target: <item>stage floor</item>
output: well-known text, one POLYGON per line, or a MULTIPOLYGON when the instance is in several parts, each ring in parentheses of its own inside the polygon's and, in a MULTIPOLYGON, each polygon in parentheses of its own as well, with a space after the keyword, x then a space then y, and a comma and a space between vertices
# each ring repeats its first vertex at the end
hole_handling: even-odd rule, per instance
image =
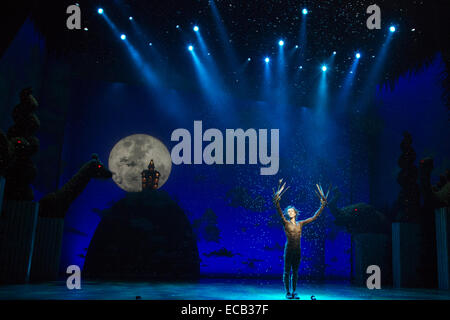
MULTIPOLYGON (((62 299, 73 300, 135 300, 138 295, 144 300, 223 300, 285 300, 282 282, 278 280, 232 279, 202 279, 194 283, 144 282, 96 282, 90 281, 82 282, 81 290, 68 290, 64 281, 36 284, 6 285, 0 285, 0 300, 14 300, 31 299, 58 300, 62 299)), ((403 289, 383 288, 379 290, 371 290, 342 283, 338 284, 299 284, 298 293, 302 300, 310 300, 313 294, 317 300, 412 300, 418 299, 450 300, 450 291, 431 289, 403 289)))

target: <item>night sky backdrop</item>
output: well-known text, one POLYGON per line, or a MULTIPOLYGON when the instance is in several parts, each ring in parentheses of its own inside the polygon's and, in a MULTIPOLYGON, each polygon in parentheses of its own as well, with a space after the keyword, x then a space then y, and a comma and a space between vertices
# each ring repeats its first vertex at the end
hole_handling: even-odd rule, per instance
MULTIPOLYGON (((163 187, 183 208, 196 233, 203 275, 281 276, 284 236, 282 227, 271 201, 272 189, 282 177, 291 187, 281 202, 282 207, 292 204, 299 208, 301 220, 312 215, 320 205, 312 187, 317 183, 336 186, 342 194, 339 206, 365 201, 388 213, 398 195, 397 164, 403 130, 411 132, 418 159, 431 155, 435 160, 434 179, 450 166, 449 126, 445 86, 447 43, 439 40, 442 30, 437 28, 433 40, 420 34, 429 31, 420 18, 420 1, 382 6, 382 30, 367 30, 365 8, 372 3, 353 0, 342 6, 333 1, 216 1, 216 12, 208 1, 164 2, 115 1, 95 4, 81 2, 83 30, 70 34, 65 29, 65 11, 53 21, 44 23, 35 6, 31 8, 31 19, 26 19, 0 60, 0 84, 1 128, 6 129, 11 123, 10 112, 17 101, 17 94, 22 87, 32 85, 39 104, 41 150, 36 159, 39 175, 34 185, 37 200, 70 179, 95 151, 106 164, 111 148, 122 138, 137 133, 149 134, 161 140, 170 151, 176 143, 170 141, 172 130, 185 127, 193 134, 193 120, 201 120, 205 129, 280 129, 280 170, 276 176, 260 176, 259 165, 173 165, 171 176, 163 187), (98 7, 104 8, 106 17, 120 30, 117 34, 96 11, 98 7), (208 50, 202 50, 201 41, 191 28, 196 24, 208 50), (387 28, 392 22, 398 30, 390 35, 387 28), (353 70, 357 51, 363 56, 353 70), (187 44, 195 45, 194 54, 187 50, 187 44), (308 16, 300 14, 303 7, 309 8, 308 16), (323 63, 329 67, 325 75, 320 68, 323 63), (121 32, 127 35, 126 42, 119 39, 121 32), (281 38, 286 42, 282 49, 277 43, 281 38), (270 57, 270 64, 264 64, 263 57, 270 57), (62 26, 54 28, 59 20, 62 26)), ((300 277, 307 279, 350 279, 350 235, 334 225, 332 216, 327 208, 321 217, 303 230, 300 277)), ((61 268, 74 264, 83 265, 86 250, 101 218, 97 213, 124 196, 124 192, 112 181, 92 181, 67 213, 61 268)), ((432 6, 424 8, 423 15, 432 15, 432 6)))

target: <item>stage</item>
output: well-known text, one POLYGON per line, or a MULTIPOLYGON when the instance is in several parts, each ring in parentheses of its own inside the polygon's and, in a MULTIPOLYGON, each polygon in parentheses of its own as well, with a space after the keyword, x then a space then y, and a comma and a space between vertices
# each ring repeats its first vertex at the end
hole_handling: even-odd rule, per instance
MULTIPOLYGON (((36 284, 0 285, 0 300, 135 300, 138 296, 143 300, 285 300, 282 282, 278 280, 232 279, 202 279, 196 282, 184 283, 156 282, 96 282, 90 281, 82 282, 80 290, 68 290, 64 281, 36 284)), ((450 291, 431 289, 405 289, 383 288, 379 290, 371 290, 346 283, 314 284, 300 284, 297 291, 301 300, 310 300, 312 295, 318 300, 450 300, 450 291)))

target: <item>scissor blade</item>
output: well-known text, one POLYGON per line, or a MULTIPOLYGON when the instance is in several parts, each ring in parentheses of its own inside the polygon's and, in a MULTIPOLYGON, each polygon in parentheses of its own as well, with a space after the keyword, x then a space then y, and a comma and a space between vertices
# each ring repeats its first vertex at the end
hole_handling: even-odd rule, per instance
POLYGON ((319 199, 320 201, 322 199, 318 192, 315 190, 314 189, 315 193, 319 199))
POLYGON ((325 198, 327 199, 332 186, 332 185, 331 183, 329 187, 325 198))
POLYGON ((288 190, 290 186, 288 186, 280 195, 280 197, 288 190))

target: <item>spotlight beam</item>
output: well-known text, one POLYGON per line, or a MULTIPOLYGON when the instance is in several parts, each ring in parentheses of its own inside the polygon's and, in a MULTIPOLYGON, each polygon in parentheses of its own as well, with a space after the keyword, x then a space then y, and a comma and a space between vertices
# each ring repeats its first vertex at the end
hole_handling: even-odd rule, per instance
POLYGON ((321 76, 319 82, 316 101, 316 104, 318 115, 324 114, 323 113, 326 108, 327 102, 327 83, 326 79, 327 69, 328 69, 326 65, 322 65, 321 68, 321 76))
POLYGON ((379 52, 377 55, 376 61, 374 62, 365 81, 365 87, 362 91, 361 95, 359 99, 361 108, 365 108, 369 103, 372 97, 372 92, 374 92, 374 89, 380 76, 380 73, 388 51, 389 45, 392 40, 393 32, 388 32, 385 42, 383 43, 379 52))
POLYGON ((359 62, 359 58, 355 58, 353 61, 352 65, 349 72, 348 72, 343 85, 341 89, 341 91, 337 100, 338 101, 338 105, 342 106, 341 110, 339 111, 343 111, 346 109, 348 102, 348 98, 349 98, 356 72, 357 67, 359 62))
MULTIPOLYGON (((211 74, 215 82, 219 88, 225 88, 225 86, 222 80, 223 78, 220 73, 216 64, 213 59, 208 53, 209 51, 200 31, 199 30, 195 32, 198 42, 200 46, 200 51, 202 55, 202 56, 206 62, 207 71, 211 74)), ((225 91, 227 90, 222 90, 225 91)))
MULTIPOLYGON (((217 106, 218 102, 224 105, 227 105, 227 100, 225 96, 221 90, 214 84, 218 82, 216 82, 207 71, 205 67, 197 55, 195 50, 189 50, 189 47, 188 47, 194 66, 197 76, 202 92, 207 100, 213 105, 217 106)), ((227 110, 227 112, 231 112, 231 110, 227 110)))
POLYGON ((287 89, 287 84, 285 68, 285 52, 284 47, 285 43, 283 39, 280 39, 278 43, 279 47, 278 55, 277 68, 277 78, 276 80, 277 86, 275 89, 276 103, 283 108, 278 111, 284 114, 285 108, 288 102, 287 99, 288 94, 287 89))
POLYGON ((271 87, 271 75, 270 58, 267 56, 263 59, 264 63, 264 76, 262 80, 263 80, 261 87, 262 91, 261 93, 263 100, 270 101, 273 96, 271 92, 272 88, 271 87))
POLYGON ((127 49, 133 61, 137 67, 141 72, 148 83, 149 84, 154 87, 158 86, 157 78, 155 74, 148 64, 144 62, 143 58, 141 56, 134 46, 127 40, 125 35, 120 33, 116 25, 111 21, 107 15, 103 11, 102 15, 107 23, 110 27, 116 36, 121 38, 124 42, 127 49))
POLYGON ((212 13, 222 42, 224 46, 225 51, 228 62, 231 67, 231 68, 235 68, 238 64, 236 56, 230 44, 229 38, 228 38, 226 29, 222 21, 222 19, 217 8, 214 0, 210 0, 209 2, 210 4, 212 13))
POLYGON ((303 15, 301 23, 300 32, 301 57, 300 55, 301 60, 299 62, 300 64, 304 64, 305 57, 307 45, 307 29, 306 31, 307 25, 307 17, 308 11, 305 7, 302 11, 303 15))
POLYGON ((151 37, 150 37, 142 31, 142 29, 137 21, 133 19, 132 21, 131 19, 131 24, 134 32, 136 33, 137 37, 142 43, 147 45, 147 49, 149 47, 153 48, 149 51, 148 49, 144 52, 150 52, 152 60, 161 60, 161 56, 157 49, 153 46, 154 43, 152 42, 151 37))

